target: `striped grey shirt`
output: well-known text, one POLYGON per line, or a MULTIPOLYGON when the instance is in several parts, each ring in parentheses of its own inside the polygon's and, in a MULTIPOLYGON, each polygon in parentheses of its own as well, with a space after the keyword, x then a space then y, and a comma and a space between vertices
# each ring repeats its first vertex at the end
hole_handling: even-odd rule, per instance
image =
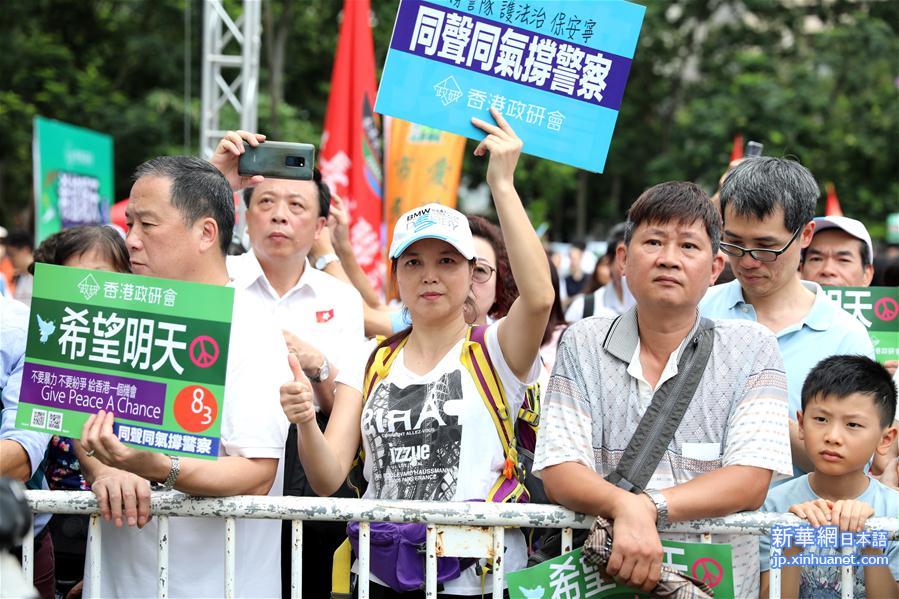
MULTIPOLYGON (((787 390, 783 364, 774 335, 758 323, 732 320, 715 320, 713 352, 694 396, 668 448, 646 488, 664 490, 725 466, 742 465, 764 468, 785 475, 792 475, 787 408, 787 390)), ((535 472, 563 462, 578 462, 604 476, 613 471, 652 398, 652 388, 632 373, 640 373, 636 309, 629 310, 610 338, 607 351, 601 346, 614 319, 604 315, 574 323, 562 337, 554 369, 545 396, 534 467, 535 472)), ((732 544, 736 597, 758 595, 758 546, 756 537, 716 535, 712 542, 732 544)), ((676 373, 679 350, 672 353, 659 384, 676 373)), ((699 535, 665 535, 672 540, 699 541, 699 535)))

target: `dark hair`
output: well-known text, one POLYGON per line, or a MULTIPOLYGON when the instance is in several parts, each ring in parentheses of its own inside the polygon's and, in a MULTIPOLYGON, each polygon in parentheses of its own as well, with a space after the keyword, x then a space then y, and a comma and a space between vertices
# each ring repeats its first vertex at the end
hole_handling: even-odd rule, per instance
POLYGON ((864 269, 871 264, 869 257, 868 247, 866 242, 859 240, 858 242, 862 268, 864 269))
POLYGON ((33 236, 27 231, 19 229, 21 230, 12 230, 3 241, 3 244, 9 247, 20 249, 23 248, 27 248, 30 250, 34 250, 34 243, 33 236))
POLYGON ((611 254, 614 258, 618 244, 624 242, 627 229, 627 222, 620 222, 611 228, 606 240, 607 245, 606 250, 606 254, 611 254))
POLYGON ((571 244, 571 249, 575 249, 579 250, 583 253, 586 249, 586 243, 582 241, 576 241, 571 244))
POLYGON ((720 191, 720 209, 722 218, 730 204, 735 214, 763 219, 773 213, 777 207, 782 207, 784 214, 784 226, 791 233, 812 220, 820 190, 810 170, 794 160, 764 156, 744 160, 727 174, 720 191))
POLYGON ((495 319, 504 317, 519 294, 518 289, 511 271, 507 252, 500 228, 481 216, 469 215, 467 218, 473 237, 479 237, 487 241, 493 249, 496 256, 495 291, 495 301, 488 311, 489 316, 495 319))
POLYGON ((29 272, 34 273, 34 263, 62 265, 71 257, 81 255, 93 249, 98 250, 104 257, 110 261, 117 272, 126 273, 131 271, 127 248, 120 234, 110 226, 102 225, 85 225, 62 230, 50 236, 42 242, 36 250, 34 256, 34 262, 29 267, 29 272))
POLYGON ((887 286, 899 286, 899 258, 895 258, 890 262, 888 263, 884 269, 882 281, 882 285, 887 286))
POLYGON ((883 428, 891 425, 895 417, 897 397, 897 390, 889 373, 884 366, 865 356, 859 355, 835 355, 824 359, 817 363, 807 375, 801 391, 801 407, 804 412, 808 402, 817 397, 835 397, 839 399, 845 398, 854 393, 869 395, 880 413, 880 423, 883 428))
POLYGON ((585 295, 596 292, 602 285, 597 280, 597 273, 603 265, 611 269, 611 265, 614 260, 614 252, 607 251, 607 253, 597 259, 592 274, 585 287, 583 292, 585 295))
POLYGON ((721 237, 721 217, 705 192, 697 185, 690 182, 670 181, 653 186, 642 193, 628 211, 628 218, 624 235, 624 243, 629 244, 637 227, 641 224, 666 224, 672 220, 685 224, 691 224, 698 220, 703 224, 711 242, 712 256, 717 254, 721 237))
POLYGON ((554 264, 552 262, 551 257, 547 252, 546 257, 549 264, 552 285, 554 290, 554 299, 541 343, 541 347, 548 343, 552 338, 554 331, 558 326, 567 324, 561 302, 560 283, 558 272, 554 264))
MULTIPOLYGON (((313 181, 317 189, 319 202, 319 217, 329 218, 330 210, 331 192, 329 186, 323 182, 322 175, 318 168, 313 168, 313 181)), ((248 187, 243 190, 243 197, 246 207, 249 208, 251 200, 255 187, 248 187)))
POLYGON ((170 192, 172 205, 178 209, 187 225, 193 225, 199 218, 212 217, 218 225, 218 240, 222 255, 226 253, 232 238, 235 218, 234 212, 233 193, 227 180, 217 168, 208 162, 197 157, 183 156, 161 156, 145 162, 136 169, 133 179, 136 181, 144 177, 157 177, 169 179, 171 186, 170 192))

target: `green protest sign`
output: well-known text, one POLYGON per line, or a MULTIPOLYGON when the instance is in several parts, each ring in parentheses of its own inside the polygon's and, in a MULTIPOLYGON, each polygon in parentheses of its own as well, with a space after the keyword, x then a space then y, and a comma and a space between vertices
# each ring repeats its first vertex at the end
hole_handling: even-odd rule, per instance
POLYGON ((884 362, 899 359, 899 287, 825 287, 825 291, 831 299, 865 325, 875 349, 875 355, 878 362, 884 362))
POLYGON ((114 432, 122 442, 138 448, 215 460, 218 454, 233 301, 232 288, 133 275, 36 264, 35 278, 17 423, 20 428, 78 438, 88 417, 102 409, 115 414, 114 432))
MULTIPOLYGON (((580 599, 597 598, 604 599, 621 597, 629 599, 650 597, 636 589, 603 580, 598 570, 584 560, 582 556, 582 549, 577 549, 536 566, 507 574, 509 599, 580 599)), ((734 593, 731 545, 725 544, 714 544, 678 542, 663 539, 663 563, 705 582, 714 592, 716 599, 734 599, 734 593)))
POLYGON ((37 117, 34 121, 33 150, 34 194, 35 202, 35 242, 39 243, 48 236, 64 228, 80 225, 108 223, 110 206, 113 194, 113 141, 111 136, 53 120, 37 117))

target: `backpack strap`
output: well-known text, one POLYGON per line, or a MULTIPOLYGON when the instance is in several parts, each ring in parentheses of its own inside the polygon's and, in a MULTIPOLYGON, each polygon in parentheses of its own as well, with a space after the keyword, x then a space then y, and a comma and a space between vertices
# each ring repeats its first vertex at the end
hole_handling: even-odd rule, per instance
POLYGON ((525 398, 518 413, 518 420, 516 430, 518 435, 519 447, 519 452, 523 448, 534 448, 536 445, 536 431, 539 425, 541 410, 540 402, 541 388, 540 383, 536 382, 525 390, 525 398), (524 438, 527 435, 533 438, 524 438))
MULTIPOLYGON (((394 361, 402 348, 408 340, 407 336, 388 345, 382 346, 377 349, 371 366, 365 374, 365 378, 363 384, 363 403, 368 400, 371 392, 376 386, 378 382, 386 378, 394 361)), ((378 345, 383 344, 384 337, 377 337, 378 345)))
POLYGON ((528 500, 528 494, 524 484, 517 451, 513 421, 501 382, 486 348, 485 335, 487 327, 483 325, 470 327, 463 348, 461 360, 466 369, 471 373, 476 387, 490 414, 499 437, 505 457, 505 465, 502 473, 488 494, 486 501, 499 502, 523 502, 528 500))
MULTIPOLYGON (((409 337, 407 336, 386 346, 377 348, 371 365, 364 375, 362 400, 363 404, 368 401, 371 393, 380 381, 386 378, 394 361, 409 337)), ((355 491, 357 497, 361 498, 367 485, 362 472, 365 460, 365 453, 361 442, 359 449, 348 474, 347 479, 348 486, 355 491)), ((378 347, 386 338, 382 336, 377 336, 376 340, 378 347)))

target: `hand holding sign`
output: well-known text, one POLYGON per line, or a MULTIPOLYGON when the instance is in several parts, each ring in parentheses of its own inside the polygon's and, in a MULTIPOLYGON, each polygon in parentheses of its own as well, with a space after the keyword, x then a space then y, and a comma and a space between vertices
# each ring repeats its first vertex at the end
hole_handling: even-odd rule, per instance
POLYGON ((106 466, 131 471, 135 471, 134 462, 140 458, 141 451, 127 446, 120 441, 113 430, 114 414, 101 409, 96 414, 92 414, 85 423, 81 435, 81 444, 87 455, 97 459, 106 466))
POLYGON ((474 151, 474 156, 483 156, 489 152, 489 160, 487 174, 487 181, 492 190, 503 184, 508 185, 513 185, 515 168, 523 146, 522 142, 500 112, 492 108, 490 112, 496 122, 495 126, 477 118, 472 118, 472 124, 483 130, 488 134, 479 144, 474 151))
POLYGON ((280 389, 280 401, 285 414, 289 421, 294 424, 301 425, 315 420, 315 409, 311 384, 304 373, 296 356, 292 352, 288 356, 289 365, 294 377, 293 381, 283 384, 280 389))

